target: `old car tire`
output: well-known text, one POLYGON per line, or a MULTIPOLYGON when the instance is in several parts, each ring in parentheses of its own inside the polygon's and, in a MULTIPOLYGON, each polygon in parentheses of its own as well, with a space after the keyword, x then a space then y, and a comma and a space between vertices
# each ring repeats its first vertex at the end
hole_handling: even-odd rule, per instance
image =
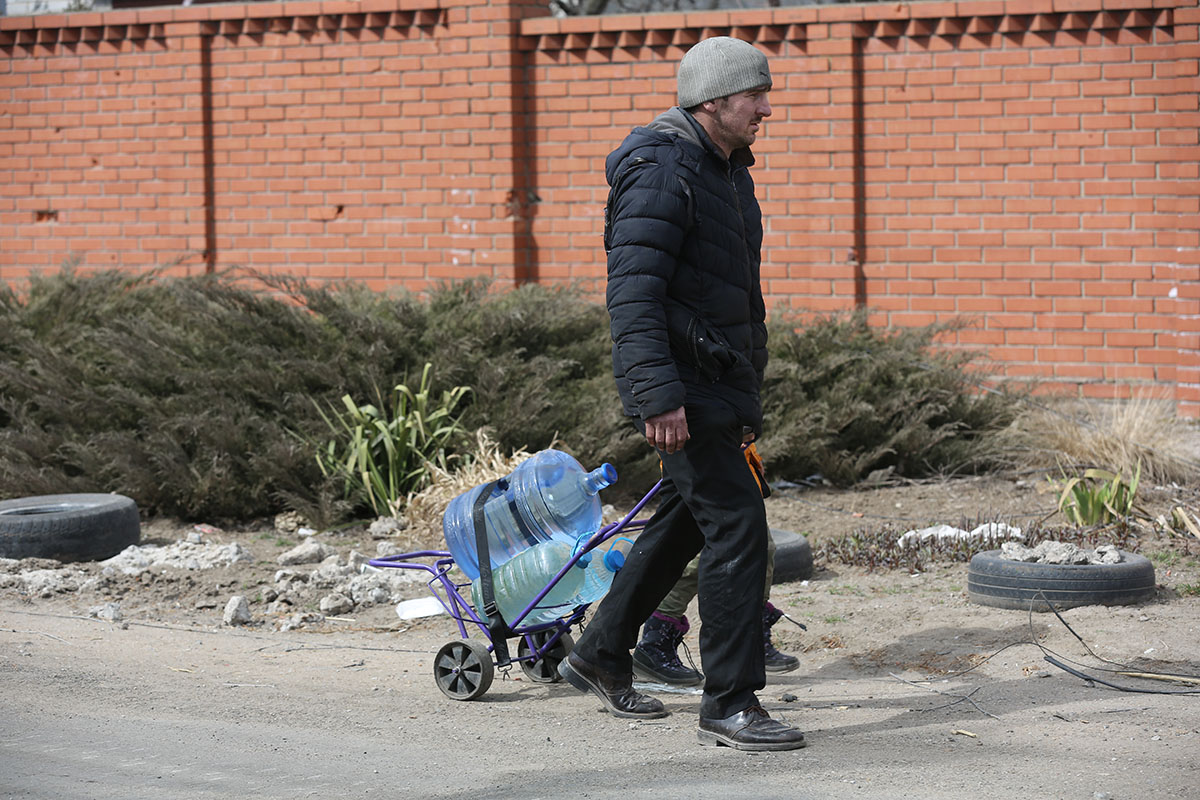
POLYGON ((84 561, 105 559, 140 541, 140 522, 137 506, 131 498, 115 494, 61 494, 29 497, 0 501, 0 557, 17 559, 28 558, 46 558, 61 561, 84 561))
POLYGON ((794 532, 771 528, 770 533, 776 545, 775 563, 772 583, 776 584, 809 579, 813 571, 813 557, 810 544, 805 536, 794 532))
POLYGON ((1011 609, 1032 610, 1042 612, 1051 610, 1047 600, 1059 609, 1088 605, 1119 605, 1135 603, 1153 596, 1156 586, 1153 565, 1143 556, 1123 552, 1121 563, 1072 565, 1017 561, 1001 558, 999 549, 976 554, 970 561, 967 587, 969 600, 982 605, 1011 609))

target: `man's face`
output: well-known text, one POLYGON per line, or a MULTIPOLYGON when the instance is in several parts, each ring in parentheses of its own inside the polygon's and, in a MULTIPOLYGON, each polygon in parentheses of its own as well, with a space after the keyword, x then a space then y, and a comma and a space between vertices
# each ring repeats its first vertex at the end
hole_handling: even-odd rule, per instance
POLYGON ((767 97, 770 87, 760 87, 711 101, 713 129, 708 132, 716 145, 725 150, 727 155, 738 148, 751 145, 755 141, 763 119, 771 115, 772 110, 767 97))

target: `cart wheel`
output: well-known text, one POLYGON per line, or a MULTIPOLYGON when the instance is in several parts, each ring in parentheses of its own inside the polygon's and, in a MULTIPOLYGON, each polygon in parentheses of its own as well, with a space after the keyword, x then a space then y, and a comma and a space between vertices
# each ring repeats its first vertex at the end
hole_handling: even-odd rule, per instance
POLYGON ((536 661, 527 660, 536 650, 541 648, 552 636, 554 632, 547 630, 528 635, 535 641, 535 648, 531 648, 526 637, 522 636, 518 650, 519 663, 523 672, 533 681, 539 683, 555 683, 562 679, 557 667, 573 649, 574 641, 569 634, 563 633, 555 643, 536 661))
POLYGON ((471 700, 482 696, 491 686, 494 676, 494 667, 490 652, 484 644, 475 640, 466 639, 447 643, 439 650, 434 662, 434 675, 438 688, 448 697, 455 700, 471 700))

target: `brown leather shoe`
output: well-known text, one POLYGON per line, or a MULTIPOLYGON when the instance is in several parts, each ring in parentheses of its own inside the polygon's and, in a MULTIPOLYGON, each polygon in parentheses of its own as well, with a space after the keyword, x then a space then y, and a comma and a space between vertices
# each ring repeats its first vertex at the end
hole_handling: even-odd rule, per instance
POLYGON ((724 719, 699 719, 698 739, 703 744, 709 745, 726 746, 745 751, 774 751, 800 749, 806 746, 804 734, 800 731, 770 718, 769 713, 758 704, 724 719))
POLYGON ((559 663, 559 674, 580 691, 590 691, 600 698, 607 711, 618 717, 649 719, 665 717, 669 715, 660 701, 652 697, 639 693, 632 688, 632 674, 620 675, 604 672, 585 662, 572 652, 559 663))

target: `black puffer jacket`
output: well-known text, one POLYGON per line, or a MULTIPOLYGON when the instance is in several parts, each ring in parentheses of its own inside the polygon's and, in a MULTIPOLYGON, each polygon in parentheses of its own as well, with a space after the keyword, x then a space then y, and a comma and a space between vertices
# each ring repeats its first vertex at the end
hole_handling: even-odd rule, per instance
POLYGON ((606 175, 611 188, 606 214, 605 245, 608 252, 607 304, 611 319, 614 372, 626 414, 646 419, 688 404, 725 404, 742 423, 761 433, 760 385, 767 359, 765 313, 760 283, 761 214, 748 168, 754 161, 748 148, 737 150, 728 161, 689 112, 677 107, 659 116, 649 126, 636 128, 606 160, 606 175))

